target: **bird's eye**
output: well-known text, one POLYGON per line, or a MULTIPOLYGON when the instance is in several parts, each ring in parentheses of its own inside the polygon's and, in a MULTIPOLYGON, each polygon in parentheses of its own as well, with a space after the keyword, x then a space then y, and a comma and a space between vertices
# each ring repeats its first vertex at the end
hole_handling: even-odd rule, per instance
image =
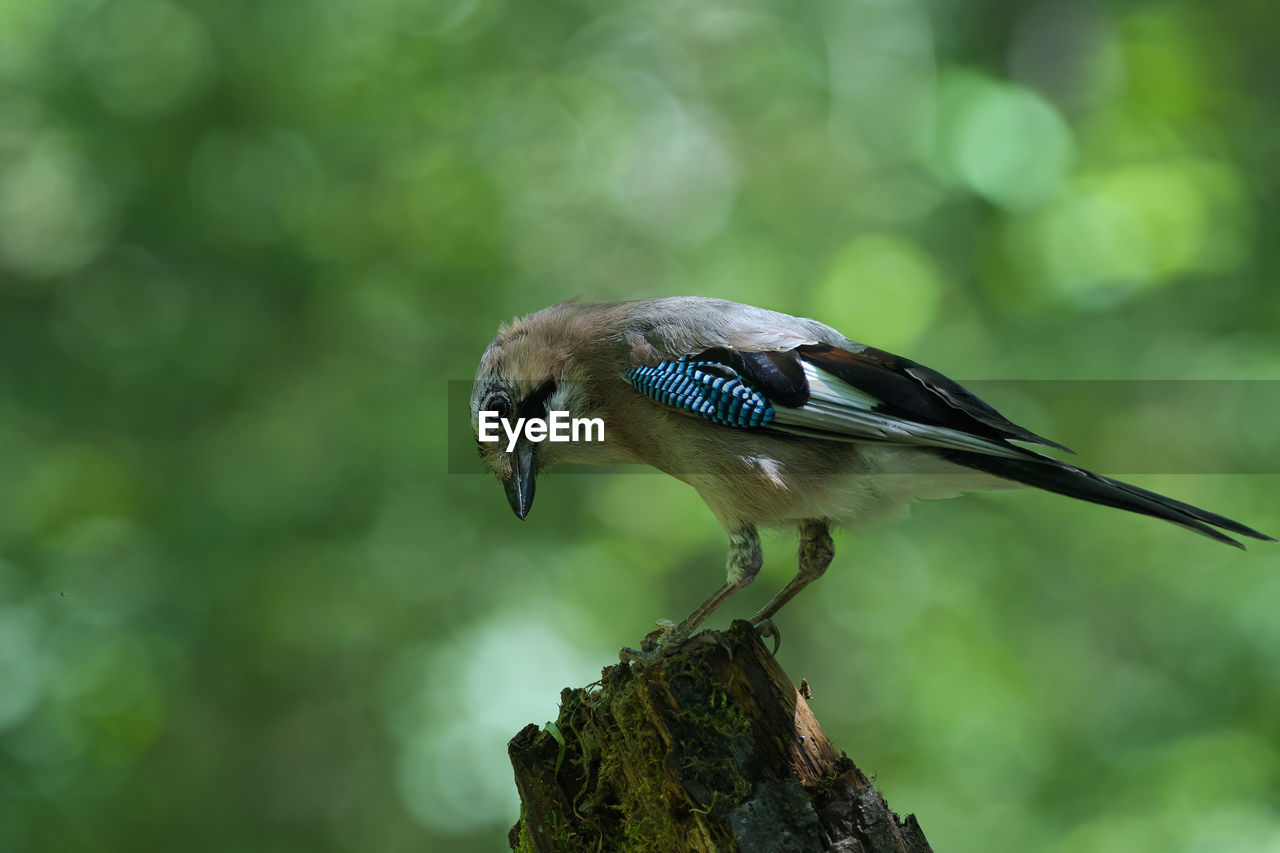
POLYGON ((507 396, 501 392, 493 392, 486 396, 481 411, 495 411, 499 418, 506 418, 510 411, 510 402, 507 396))

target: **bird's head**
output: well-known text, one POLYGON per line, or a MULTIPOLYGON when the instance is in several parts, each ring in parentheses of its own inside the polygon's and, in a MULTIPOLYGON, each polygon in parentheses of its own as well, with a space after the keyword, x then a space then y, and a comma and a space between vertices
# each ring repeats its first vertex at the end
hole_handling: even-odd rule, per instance
POLYGON ((552 421, 572 427, 573 420, 597 417, 587 370, 588 359, 575 358, 575 343, 587 340, 571 304, 558 305, 503 327, 485 352, 475 375, 470 403, 472 429, 484 465, 502 481, 511 509, 523 520, 531 509, 538 472, 559 461, 570 461, 582 455, 573 441, 533 440, 539 428, 531 423, 552 421))

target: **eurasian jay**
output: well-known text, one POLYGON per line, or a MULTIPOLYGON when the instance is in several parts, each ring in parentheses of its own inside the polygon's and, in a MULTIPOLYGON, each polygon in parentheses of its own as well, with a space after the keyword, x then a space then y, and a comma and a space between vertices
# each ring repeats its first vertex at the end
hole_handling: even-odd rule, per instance
POLYGON ((757 527, 797 527, 800 536, 797 574, 751 620, 759 626, 826 570, 834 555, 829 526, 846 526, 900 514, 913 499, 950 496, 960 491, 1033 486, 1063 495, 1164 519, 1225 543, 1244 547, 1222 531, 1269 541, 1275 540, 1235 521, 1164 496, 1072 466, 1023 445, 1070 450, 1013 423, 957 383, 921 364, 853 341, 823 323, 720 299, 681 297, 613 303, 563 302, 504 326, 483 355, 472 387, 471 414, 483 461, 503 483, 512 510, 523 520, 531 509, 537 473, 559 463, 645 463, 694 487, 729 534, 726 582, 639 657, 651 658, 681 644, 709 614, 755 578, 763 562, 757 527), (537 441, 537 432, 495 434, 498 420, 545 419, 551 411, 603 422, 603 440, 537 441))

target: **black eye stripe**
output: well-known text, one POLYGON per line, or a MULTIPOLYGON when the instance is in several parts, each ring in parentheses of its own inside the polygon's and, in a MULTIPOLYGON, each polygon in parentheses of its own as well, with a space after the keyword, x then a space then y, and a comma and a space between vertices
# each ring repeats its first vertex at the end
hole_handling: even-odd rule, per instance
POLYGON ((549 378, 542 383, 524 399, 519 408, 519 416, 526 418, 532 417, 543 418, 547 416, 546 402, 556 389, 557 385, 554 379, 549 378))
POLYGON ((547 414, 547 401, 557 388, 555 379, 548 378, 539 385, 522 400, 518 406, 513 407, 507 395, 500 391, 491 392, 484 399, 479 411, 494 411, 501 418, 505 419, 509 418, 514 407, 517 418, 545 418, 547 414))

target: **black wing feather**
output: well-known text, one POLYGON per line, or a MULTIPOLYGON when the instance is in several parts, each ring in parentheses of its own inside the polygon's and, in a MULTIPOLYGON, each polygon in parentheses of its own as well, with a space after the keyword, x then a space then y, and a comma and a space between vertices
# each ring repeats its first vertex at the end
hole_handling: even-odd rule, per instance
POLYGON ((957 383, 938 372, 911 360, 871 347, 855 352, 823 344, 797 347, 800 357, 883 402, 879 411, 918 422, 946 427, 997 440, 1016 440, 1055 448, 1071 453, 1070 449, 1011 422, 992 407, 957 383))
POLYGON ((809 397, 809 387, 796 351, 746 351, 716 346, 694 355, 691 360, 721 363, 732 367, 741 377, 775 404, 794 408, 805 404, 809 397))
POLYGON ((1213 528, 1220 527, 1237 534, 1266 541, 1276 541, 1271 537, 1225 517, 1150 491, 1045 457, 1023 460, 991 456, 966 451, 938 450, 943 457, 958 464, 1041 489, 1070 497, 1146 515, 1179 524, 1216 540, 1243 548, 1243 544, 1213 528))

